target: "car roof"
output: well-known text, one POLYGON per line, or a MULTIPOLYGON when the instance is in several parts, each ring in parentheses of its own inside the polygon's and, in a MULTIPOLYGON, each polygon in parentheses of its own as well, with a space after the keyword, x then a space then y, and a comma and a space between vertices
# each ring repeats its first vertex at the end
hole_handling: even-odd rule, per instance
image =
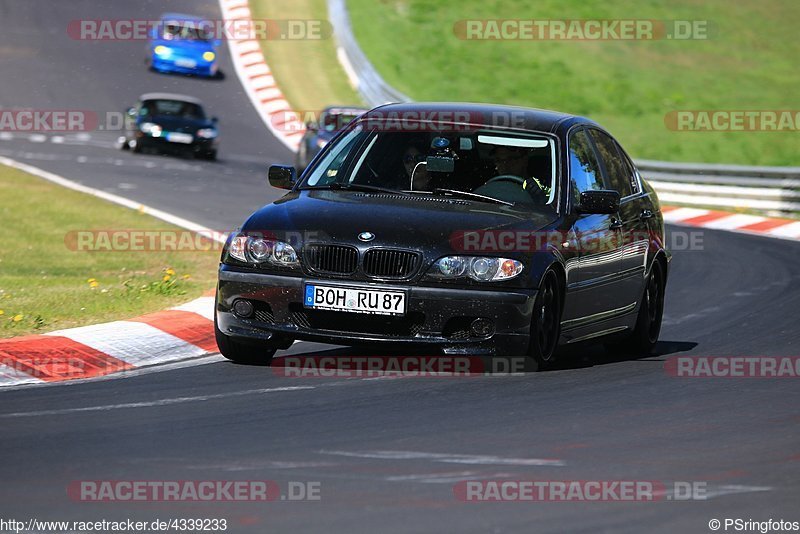
POLYGON ((327 106, 323 111, 324 113, 333 114, 341 114, 345 113, 358 114, 362 114, 368 111, 368 108, 363 108, 355 106, 327 106))
POLYGON ((180 22, 187 21, 195 22, 207 20, 202 17, 192 15, 177 13, 165 13, 161 15, 160 20, 165 21, 176 21, 180 22))
POLYGON ((386 119, 395 120, 423 120, 428 117, 437 122, 486 127, 546 132, 555 132, 561 128, 568 128, 575 124, 584 124, 597 125, 592 121, 583 117, 557 111, 493 104, 448 102, 411 102, 386 104, 372 109, 360 117, 361 121, 386 119))
POLYGON ((186 102, 203 106, 202 102, 197 98, 185 95, 169 93, 152 92, 154 93, 150 93, 142 94, 139 98, 140 101, 157 100, 174 100, 186 102))

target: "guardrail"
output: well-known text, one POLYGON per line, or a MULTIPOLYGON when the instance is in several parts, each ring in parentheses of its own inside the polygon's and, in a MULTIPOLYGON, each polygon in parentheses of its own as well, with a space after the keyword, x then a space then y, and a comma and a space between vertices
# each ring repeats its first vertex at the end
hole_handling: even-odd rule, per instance
POLYGON ((369 106, 373 107, 390 102, 403 102, 412 100, 411 98, 386 83, 364 54, 353 35, 345 0, 328 0, 328 8, 329 18, 334 30, 334 34, 337 40, 337 56, 351 82, 369 106))
MULTIPOLYGON (((641 173, 656 189, 661 200, 666 203, 695 205, 785 213, 800 212, 800 167, 765 167, 688 163, 674 163, 639 159, 636 163, 641 173)), ((388 84, 369 61, 353 35, 345 0, 327 0, 329 16, 337 42, 337 56, 351 82, 368 105, 372 107, 389 102, 402 102, 413 100, 388 84)))
POLYGON ((771 167, 686 163, 677 163, 643 160, 635 162, 642 175, 657 190, 659 197, 663 202, 740 209, 751 209, 772 212, 800 212, 800 167, 771 167))

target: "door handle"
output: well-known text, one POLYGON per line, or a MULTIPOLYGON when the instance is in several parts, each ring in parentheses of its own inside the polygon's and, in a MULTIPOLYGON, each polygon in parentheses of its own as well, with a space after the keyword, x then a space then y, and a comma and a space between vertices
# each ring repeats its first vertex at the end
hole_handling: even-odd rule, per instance
POLYGON ((648 209, 643 209, 640 215, 640 219, 643 220, 649 219, 654 217, 654 213, 650 210, 648 209))
POLYGON ((609 228, 613 230, 619 229, 623 227, 623 223, 620 219, 616 218, 612 218, 610 223, 609 228))

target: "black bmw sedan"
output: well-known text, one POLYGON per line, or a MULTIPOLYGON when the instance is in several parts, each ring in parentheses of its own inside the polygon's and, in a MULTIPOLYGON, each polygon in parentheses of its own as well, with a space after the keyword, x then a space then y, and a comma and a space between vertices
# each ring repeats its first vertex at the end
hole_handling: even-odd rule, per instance
POLYGON ((277 350, 287 348, 297 339, 348 345, 418 346, 443 355, 529 356, 535 368, 547 368, 554 361, 559 345, 593 339, 627 353, 648 354, 659 337, 670 255, 665 247, 663 221, 657 197, 615 138, 586 118, 548 111, 474 104, 409 103, 380 106, 357 118, 316 156, 299 179, 291 166, 271 166, 269 183, 289 193, 257 211, 228 239, 222 254, 216 298, 215 332, 222 355, 237 362, 269 363, 277 350))

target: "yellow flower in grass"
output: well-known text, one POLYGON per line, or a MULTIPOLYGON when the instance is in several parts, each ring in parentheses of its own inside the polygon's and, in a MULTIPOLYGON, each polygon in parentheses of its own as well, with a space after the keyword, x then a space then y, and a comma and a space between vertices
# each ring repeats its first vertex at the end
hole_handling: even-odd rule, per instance
POLYGON ((171 276, 167 274, 168 275, 164 275, 162 279, 163 282, 167 282, 170 281, 171 277, 171 276))
POLYGON ((88 280, 87 278, 87 283, 97 282, 95 278, 89 278, 88 280))
POLYGON ((189 274, 185 274, 180 277, 184 280, 186 280, 190 279, 190 275, 189 274))
POLYGON ((0 309, 0 316, 4 315, 4 310, 0 309))
POLYGON ((94 280, 90 282, 89 283, 90 288, 95 288, 99 286, 99 283, 95 280, 94 280))
POLYGON ((22 314, 18 314, 12 317, 12 321, 16 323, 22 321, 22 320, 24 316, 22 314))
POLYGON ((167 268, 165 271, 166 274, 170 276, 174 276, 175 274, 175 273, 174 269, 170 268, 167 268))

